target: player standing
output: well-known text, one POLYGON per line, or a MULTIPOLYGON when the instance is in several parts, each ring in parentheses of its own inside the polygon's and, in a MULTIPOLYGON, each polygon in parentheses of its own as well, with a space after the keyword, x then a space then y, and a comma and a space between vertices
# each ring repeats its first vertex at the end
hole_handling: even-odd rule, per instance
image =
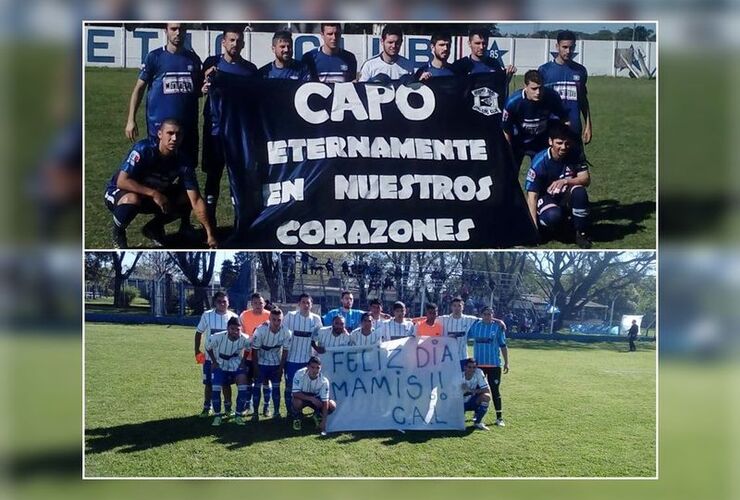
POLYGON ((350 333, 349 345, 360 346, 366 346, 379 345, 382 340, 380 329, 374 327, 370 313, 364 313, 361 317, 361 326, 350 333))
POLYGON ((389 320, 382 323, 381 328, 382 337, 384 341, 396 340, 402 338, 413 336, 413 322, 405 317, 406 311, 405 303, 398 301, 393 304, 393 317, 389 320))
MULTIPOLYGON (((212 300, 214 308, 208 310, 203 313, 196 329, 194 340, 195 355, 197 359, 201 353, 201 339, 207 348, 209 339, 212 334, 222 332, 227 330, 229 320, 233 318, 238 319, 237 315, 228 309, 229 303, 226 293, 219 291, 214 294, 212 300)), ((211 409, 212 391, 212 363, 210 359, 206 359, 203 364, 203 373, 204 395, 203 410, 200 415, 202 417, 208 417, 211 409)), ((225 408, 228 415, 231 409, 231 392, 230 386, 224 389, 225 408)))
POLYGON ((377 55, 370 58, 365 61, 360 69, 359 82, 366 82, 370 81, 383 83, 394 80, 398 80, 405 76, 413 73, 413 64, 406 58, 400 55, 400 49, 403 42, 403 32, 401 26, 394 24, 388 24, 383 29, 381 35, 381 52, 377 55))
POLYGON ((431 77, 450 76, 455 76, 452 65, 448 63, 451 47, 451 35, 446 32, 435 32, 431 37, 430 42, 431 46, 432 60, 417 70, 416 75, 419 80, 423 81, 431 77))
POLYGON ((359 326, 360 317, 365 311, 356 309, 352 309, 354 298, 351 292, 346 290, 341 292, 341 296, 340 300, 342 305, 340 308, 336 308, 329 311, 323 316, 323 324, 327 326, 331 325, 335 316, 342 316, 346 321, 347 329, 352 330, 359 326))
POLYGON ((228 320, 226 332, 221 332, 211 335, 207 343, 207 350, 213 369, 212 392, 212 406, 216 414, 212 426, 220 426, 222 422, 221 410, 221 388, 236 383, 238 391, 235 424, 244 425, 243 416, 246 410, 248 400, 247 381, 247 368, 246 353, 249 348, 249 339, 244 335, 240 333, 240 322, 235 316, 228 320))
MULTIPOLYGON (((257 387, 263 386, 266 380, 272 383, 272 398, 275 418, 280 418, 280 383, 288 353, 292 333, 283 324, 283 313, 279 308, 275 308, 270 311, 269 324, 258 327, 255 332, 252 341, 252 357, 253 373, 255 374, 257 387)), ((259 420, 258 411, 260 400, 260 390, 255 390, 253 394, 253 404, 254 412, 251 418, 255 421, 259 420)), ((270 412, 266 408, 262 415, 268 417, 270 412)))
POLYGON ((266 79, 287 79, 301 81, 309 81, 311 77, 309 70, 304 63, 293 58, 293 45, 292 32, 285 30, 281 30, 274 33, 272 40, 272 50, 275 57, 273 61, 260 68, 259 73, 260 77, 266 79))
POLYGON ((482 319, 473 324, 469 330, 468 337, 474 341, 474 357, 479 364, 480 369, 484 372, 492 390, 494 406, 496 411, 496 418, 495 425, 500 426, 505 425, 502 415, 502 403, 500 389, 502 371, 500 357, 501 355, 504 361, 503 368, 503 374, 509 373, 508 351, 504 329, 499 321, 494 321, 493 310, 489 307, 485 307, 481 313, 482 319))
POLYGON ((465 369, 465 362, 468 358, 467 345, 467 334, 470 326, 478 320, 477 317, 463 314, 464 304, 462 298, 458 296, 453 298, 451 302, 451 314, 445 315, 440 318, 447 336, 457 339, 461 370, 465 369))
POLYGON ((441 336, 445 335, 445 331, 444 326, 437 316, 438 316, 438 308, 436 304, 430 302, 425 305, 425 314, 426 318, 422 321, 415 324, 412 331, 414 336, 418 337, 431 336, 441 336))
POLYGON ((504 71, 507 77, 508 82, 516 71, 516 67, 512 65, 504 66, 501 60, 490 57, 488 50, 488 46, 490 33, 487 29, 481 28, 474 28, 469 31, 468 37, 471 54, 460 59, 453 63, 453 71, 457 74, 467 75, 472 74, 497 72, 504 71))
POLYGON ((284 325, 290 330, 292 334, 285 366, 285 387, 284 392, 287 414, 292 415, 292 387, 293 379, 298 371, 306 366, 312 354, 312 348, 316 347, 314 339, 322 325, 321 317, 311 311, 312 297, 308 294, 304 293, 299 296, 298 303, 298 310, 289 312, 284 319, 284 325))
POLYGON ((331 326, 323 327, 317 331, 315 340, 316 350, 319 354, 325 353, 327 348, 347 346, 350 340, 350 336, 345 327, 345 318, 342 316, 334 316, 331 326))
MULTIPOLYGON (((270 312, 265 309, 265 300, 260 293, 255 292, 250 297, 251 309, 245 309, 240 315, 242 331, 250 340, 253 339, 254 333, 257 328, 262 325, 269 322, 270 312)), ((249 362, 247 368, 247 375, 248 397, 247 407, 251 410, 251 402, 253 397, 254 383, 254 374, 252 370, 251 355, 251 348, 246 355, 249 362)), ((271 388, 268 381, 262 388, 266 407, 271 393, 271 388)), ((258 407, 253 410, 258 412, 258 407)), ((255 389, 259 390, 259 386, 255 389)))
POLYGON ((355 80, 357 71, 357 61, 355 55, 339 47, 342 33, 341 25, 337 23, 321 23, 321 33, 323 44, 319 48, 311 50, 303 56, 302 61, 309 69, 311 76, 311 80, 327 83, 351 82, 355 80))

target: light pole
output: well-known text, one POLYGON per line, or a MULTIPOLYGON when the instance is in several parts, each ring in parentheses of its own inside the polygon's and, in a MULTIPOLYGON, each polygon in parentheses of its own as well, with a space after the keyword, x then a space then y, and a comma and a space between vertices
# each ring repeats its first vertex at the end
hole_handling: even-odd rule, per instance
POLYGON ((551 317, 550 332, 551 336, 553 334, 554 324, 554 317, 556 310, 556 302, 558 294, 556 293, 553 298, 552 303, 550 307, 551 317))
POLYGON ((609 323, 609 328, 611 329, 613 321, 614 306, 618 296, 615 295, 613 298, 611 305, 609 323))

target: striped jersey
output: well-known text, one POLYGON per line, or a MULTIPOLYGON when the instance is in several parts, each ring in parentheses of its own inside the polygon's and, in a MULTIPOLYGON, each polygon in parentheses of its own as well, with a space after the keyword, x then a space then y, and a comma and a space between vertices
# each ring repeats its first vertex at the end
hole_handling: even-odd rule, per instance
POLYGON ((236 341, 229 339, 227 332, 220 332, 210 336, 207 345, 207 349, 213 352, 213 356, 216 358, 219 368, 225 371, 237 371, 244 357, 245 350, 249 349, 249 339, 241 333, 236 341))
POLYGON ((406 58, 399 55, 392 63, 388 63, 382 58, 382 54, 379 54, 366 60, 363 64, 360 70, 359 82, 391 80, 398 80, 405 75, 413 74, 413 64, 406 58), (380 76, 385 75, 385 80, 380 76))
POLYGON ((311 342, 322 325, 321 319, 317 314, 309 312, 308 316, 303 316, 298 310, 287 313, 282 324, 292 332, 291 342, 288 348, 288 354, 287 361, 295 363, 307 363, 312 354, 311 342))
POLYGON ((202 314, 201 318, 195 330, 203 334, 203 345, 207 347, 210 336, 216 333, 227 331, 227 323, 232 317, 239 318, 232 310, 227 310, 224 314, 220 314, 214 309, 210 309, 202 314))
POLYGON ((322 401, 329 401, 329 381, 320 371, 316 379, 311 379, 308 373, 308 368, 305 367, 297 371, 293 379, 292 392, 304 392, 312 394, 322 401))
POLYGON ((383 339, 382 335, 379 329, 372 329, 368 335, 364 335, 361 328, 357 328, 350 333, 350 337, 349 344, 356 346, 365 346, 378 345, 383 339))
POLYGON ((382 323, 380 327, 381 333, 384 341, 394 340, 406 337, 413 336, 413 322, 405 318, 399 324, 395 319, 391 319, 382 323))
POLYGON ((445 315, 440 318, 447 336, 457 338, 460 360, 468 358, 467 348, 468 332, 469 328, 479 319, 474 316, 462 314, 459 318, 456 318, 452 315, 445 315))
POLYGON ((328 311, 323 318, 323 324, 330 327, 335 316, 341 316, 345 318, 345 327, 349 332, 360 326, 360 320, 365 311, 354 309, 347 310, 342 307, 328 311))
POLYGON ((467 379, 464 372, 461 373, 464 402, 469 401, 474 395, 471 393, 476 390, 487 389, 489 386, 487 379, 483 372, 480 368, 477 367, 471 379, 467 379))
POLYGON ((481 319, 472 325, 468 333, 468 338, 474 341, 474 352, 473 356, 479 365, 484 365, 498 367, 500 366, 500 348, 506 346, 506 341, 505 332, 497 322, 485 323, 481 319))
POLYGON ((255 332, 252 339, 252 348, 258 351, 258 365, 275 366, 280 364, 283 349, 287 350, 290 344, 291 333, 283 324, 278 332, 274 333, 270 330, 270 325, 261 325, 255 332))
POLYGON ((339 335, 334 335, 332 331, 332 327, 329 326, 319 329, 316 338, 316 343, 320 346, 325 348, 340 347, 349 345, 350 336, 346 331, 339 335))
POLYGON ((319 81, 323 83, 332 83, 351 82, 355 79, 357 70, 357 61, 355 55, 341 48, 336 54, 328 55, 319 47, 304 54, 302 58, 302 63, 306 65, 311 75, 312 81, 319 81))

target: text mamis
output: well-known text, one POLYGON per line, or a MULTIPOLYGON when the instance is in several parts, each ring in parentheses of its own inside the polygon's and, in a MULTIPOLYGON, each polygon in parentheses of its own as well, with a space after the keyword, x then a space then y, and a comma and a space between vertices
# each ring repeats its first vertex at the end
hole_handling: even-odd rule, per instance
POLYGON ((403 85, 395 89, 390 86, 371 84, 364 84, 367 100, 367 108, 363 103, 353 83, 340 83, 334 84, 333 91, 331 86, 323 83, 311 82, 303 85, 297 89, 294 98, 295 109, 306 122, 313 124, 320 124, 330 120, 334 122, 344 121, 345 113, 350 112, 356 121, 375 120, 382 120, 382 113, 383 105, 387 105, 393 102, 401 114, 408 120, 417 121, 425 120, 434 113, 436 103, 434 93, 429 87, 422 85, 412 87, 403 85), (412 106, 410 101, 412 95, 418 96, 421 102, 421 106, 417 108, 412 106))

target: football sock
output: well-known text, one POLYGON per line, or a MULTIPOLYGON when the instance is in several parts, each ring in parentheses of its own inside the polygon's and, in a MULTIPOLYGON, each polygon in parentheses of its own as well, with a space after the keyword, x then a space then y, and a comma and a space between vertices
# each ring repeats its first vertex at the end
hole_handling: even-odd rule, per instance
POLYGON ((118 204, 113 211, 113 220, 115 225, 124 230, 139 213, 139 206, 131 204, 118 204))
POLYGON ((482 422, 483 419, 488 410, 490 404, 486 403, 481 403, 476 407, 474 415, 474 423, 478 423, 482 422))
POLYGON ((248 385, 237 385, 238 391, 236 407, 237 414, 241 415, 246 409, 248 399, 247 390, 248 385))
POLYGON ((589 226, 589 203, 586 189, 582 187, 576 187, 571 190, 570 198, 571 202, 574 228, 579 232, 583 232, 587 230, 589 226))
POLYGON ((213 410, 216 415, 220 415, 221 411, 221 387, 214 385, 212 388, 212 404, 213 410))

